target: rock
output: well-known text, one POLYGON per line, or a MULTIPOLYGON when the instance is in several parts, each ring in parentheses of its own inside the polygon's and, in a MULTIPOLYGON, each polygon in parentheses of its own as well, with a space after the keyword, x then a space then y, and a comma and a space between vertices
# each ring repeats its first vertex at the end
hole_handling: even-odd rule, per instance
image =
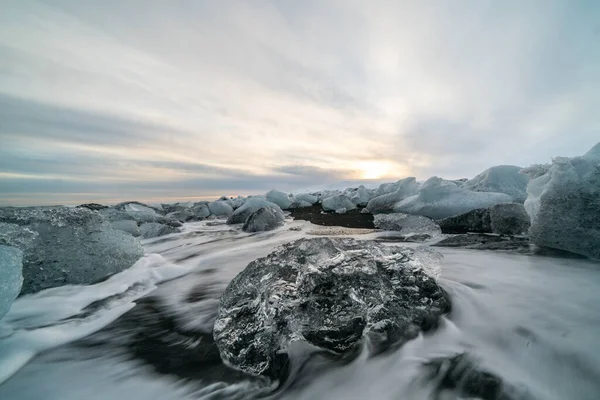
POLYGON ((423 364, 426 369, 426 380, 437 382, 436 392, 448 391, 452 391, 462 398, 475 398, 483 400, 517 400, 534 399, 527 392, 512 386, 507 383, 500 377, 479 367, 477 361, 472 357, 464 352, 453 356, 436 358, 423 364))
POLYGON ((523 203, 527 197, 526 190, 529 181, 529 177, 521 173, 522 167, 507 165, 501 165, 492 167, 479 174, 472 179, 464 183, 463 187, 474 191, 483 192, 488 192, 503 193, 511 196, 514 202, 523 203))
POLYGON ((328 226, 335 226, 351 228, 357 228, 374 229, 373 220, 373 216, 370 214, 363 214, 357 209, 348 211, 343 214, 332 213, 323 211, 320 205, 316 204, 310 207, 294 208, 290 209, 291 217, 297 220, 305 220, 317 225, 328 226))
POLYGON ((250 215, 245 222, 242 229, 246 232, 256 232, 269 231, 278 228, 284 224, 284 216, 281 211, 270 207, 263 207, 250 215))
POLYGON ((525 234, 528 232, 530 225, 530 221, 523 204, 517 203, 507 203, 491 206, 490 211, 491 231, 496 234, 507 235, 516 235, 525 234))
POLYGON ((319 200, 317 196, 307 193, 301 193, 303 194, 299 194, 295 195, 295 201, 298 202, 302 202, 302 201, 312 204, 310 205, 316 204, 319 200))
POLYGON ((302 239, 279 247, 266 257, 253 261, 231 281, 221 298, 218 314, 214 326, 214 337, 222 358, 228 365, 252 375, 267 375, 278 379, 284 372, 288 351, 295 342, 303 341, 337 355, 344 355, 355 349, 366 335, 379 351, 393 344, 401 344, 416 337, 420 331, 433 328, 439 316, 450 311, 450 303, 445 293, 435 280, 439 268, 438 261, 441 256, 428 248, 411 249, 352 239, 319 237, 312 239, 302 239))
POLYGON ((148 239, 162 236, 170 234, 179 232, 179 229, 166 225, 154 222, 146 223, 139 226, 139 232, 144 239, 148 239))
POLYGON ((240 207, 234 211, 234 213, 227 219, 227 224, 232 224, 245 223, 246 219, 253 213, 264 207, 269 207, 273 208, 277 211, 281 212, 281 209, 275 204, 267 201, 263 198, 259 197, 252 197, 247 199, 245 203, 240 207))
POLYGON ((374 198, 369 201, 366 208, 373 214, 393 212, 396 204, 409 197, 418 193, 419 186, 414 177, 409 177, 397 182, 392 186, 395 190, 386 194, 380 195, 374 198))
MULTIPOLYGON (((425 216, 434 219, 441 219, 463 214, 474 209, 489 207, 496 204, 513 202, 512 197, 503 193, 481 192, 477 192, 457 186, 455 183, 436 177, 432 177, 425 182, 421 187, 417 195, 406 198, 394 207, 395 212, 425 216)), ((372 212, 373 212, 369 203, 367 207, 372 212)))
POLYGON ((446 218, 437 221, 443 233, 448 234, 456 234, 472 232, 475 233, 492 233, 491 219, 490 212, 491 208, 484 208, 480 209, 476 209, 460 215, 446 218))
POLYGON ((335 213, 338 214, 345 214, 347 211, 348 210, 344 207, 336 210, 335 209, 335 213))
POLYGON ((137 237, 141 235, 140 231, 136 222, 132 220, 123 220, 119 221, 116 221, 111 223, 111 224, 113 228, 130 234, 134 237, 137 237))
POLYGON ((530 235, 532 242, 539 246, 567 251, 600 260, 600 168, 599 143, 584 156, 571 158, 556 157, 550 166, 535 166, 522 170, 532 177, 527 188, 528 197, 525 203, 525 208, 531 220, 530 235))
POLYGON ((428 218, 424 217, 398 213, 392 214, 379 214, 374 216, 374 224, 376 228, 393 231, 398 231, 400 235, 404 237, 406 241, 419 241, 431 239, 441 235, 442 231, 436 222, 428 218))
POLYGON ((478 250, 500 250, 513 252, 521 254, 534 254, 534 249, 532 249, 528 238, 522 237, 503 237, 486 234, 457 234, 444 239, 439 242, 432 245, 438 247, 455 247, 478 250))
POLYGON ((356 208, 356 205, 346 195, 340 194, 323 199, 322 203, 322 207, 324 211, 334 211, 342 208, 346 208, 346 210, 352 210, 356 208))
POLYGON ((529 227, 529 218, 522 204, 518 203, 502 203, 486 208, 476 209, 460 215, 443 219, 438 221, 443 233, 449 234, 474 233, 491 233, 513 235, 526 233, 529 227))
POLYGON ((208 204, 208 207, 211 214, 220 217, 228 217, 234 212, 233 208, 230 204, 226 202, 221 200, 217 200, 208 204))
POLYGON ((83 204, 76 207, 81 208, 86 208, 95 211, 101 210, 109 207, 100 204, 94 203, 89 203, 87 204, 83 204))
POLYGON ((294 201, 294 199, 290 197, 290 195, 281 191, 273 190, 266 193, 266 200, 279 206, 283 210, 287 210, 294 201))
POLYGON ((351 197, 351 200, 355 205, 360 206, 366 206, 370 200, 374 197, 374 193, 372 191, 368 190, 362 185, 356 190, 356 191, 354 195, 351 197))
POLYGON ((17 297, 21 290, 23 281, 22 268, 23 255, 22 251, 14 247, 0 245, 0 321, 8 312, 13 302, 17 297))
POLYGON ((48 288, 70 284, 91 284, 130 267, 145 253, 138 240, 123 232, 115 229, 97 212, 84 208, 58 207, 38 207, 16 208, 0 208, 0 222, 16 224, 37 234, 32 242, 24 245, 13 244, 23 250, 23 274, 24 280, 22 294, 32 293, 48 288))

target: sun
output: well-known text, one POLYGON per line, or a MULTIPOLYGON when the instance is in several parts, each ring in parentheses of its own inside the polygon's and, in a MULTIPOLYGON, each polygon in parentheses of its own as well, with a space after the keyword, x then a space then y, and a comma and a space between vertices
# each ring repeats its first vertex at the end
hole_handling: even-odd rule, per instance
POLYGON ((372 161, 363 161, 358 163, 358 168, 360 172, 361 179, 379 179, 385 177, 391 168, 390 162, 382 161, 370 160, 372 161))

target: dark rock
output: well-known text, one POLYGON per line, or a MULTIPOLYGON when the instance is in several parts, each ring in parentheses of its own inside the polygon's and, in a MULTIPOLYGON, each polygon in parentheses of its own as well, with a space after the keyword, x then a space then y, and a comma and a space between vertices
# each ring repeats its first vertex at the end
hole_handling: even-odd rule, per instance
POLYGON ((278 228, 284 224, 284 217, 283 213, 270 207, 263 207, 250 215, 245 222, 242 229, 246 232, 256 232, 269 231, 278 228))
POLYGON ((505 383, 503 379, 490 372, 481 369, 473 358, 466 354, 462 353, 451 357, 434 359, 427 362, 424 365, 427 371, 427 378, 437 382, 437 392, 450 390, 462 397, 475 398, 483 400, 512 400, 529 398, 531 397, 525 397, 526 393, 520 393, 518 397, 514 397, 519 391, 515 388, 505 383))
POLYGON ((144 253, 139 241, 130 235, 115 229, 97 212, 84 208, 58 207, 38 207, 16 208, 0 208, 0 222, 17 225, 34 233, 31 241, 23 242, 6 243, 19 248, 23 251, 23 273, 24 281, 21 294, 33 293, 48 288, 70 284, 87 284, 95 282, 128 268, 136 262, 144 253))
POLYGON ((490 212, 490 208, 483 208, 481 209, 476 209, 460 215, 443 219, 437 221, 443 233, 450 234, 458 234, 470 232, 479 233, 492 233, 490 212))
POLYGON ((450 303, 444 291, 434 279, 440 255, 427 248, 412 249, 384 245, 371 241, 359 241, 348 238, 324 238, 304 239, 283 245, 266 257, 251 262, 228 286, 221 298, 218 315, 214 327, 214 337, 222 358, 233 367, 253 375, 266 375, 277 378, 283 374, 288 360, 287 353, 291 345, 301 341, 339 356, 352 352, 366 335, 379 351, 393 345, 399 345, 417 336, 420 331, 432 328, 440 315, 450 311, 450 303))
POLYGON ((447 218, 437 221, 443 233, 451 234, 472 233, 495 233, 500 234, 515 235, 527 233, 529 226, 529 218, 523 205, 518 203, 500 203, 487 208, 476 209, 460 215, 447 218))
POLYGON ((526 234, 530 226, 530 220, 523 205, 519 203, 506 203, 492 206, 490 210, 491 229, 493 233, 504 235, 515 235, 526 234))
POLYGON ((348 211, 344 214, 336 214, 335 212, 327 213, 322 211, 321 205, 317 204, 310 207, 294 208, 290 209, 291 215, 295 220, 305 220, 317 225, 328 226, 336 226, 352 228, 357 228, 374 229, 374 218, 372 214, 362 212, 360 208, 348 211))
POLYGON ((101 210, 109 207, 100 204, 94 203, 89 203, 87 204, 83 204, 76 207, 81 208, 86 208, 95 211, 101 210))
POLYGON ((525 237, 503 237, 495 235, 479 234, 460 234, 456 235, 453 235, 433 245, 439 247, 457 247, 480 250, 503 250, 520 253, 531 254, 532 252, 530 245, 529 239, 525 237))

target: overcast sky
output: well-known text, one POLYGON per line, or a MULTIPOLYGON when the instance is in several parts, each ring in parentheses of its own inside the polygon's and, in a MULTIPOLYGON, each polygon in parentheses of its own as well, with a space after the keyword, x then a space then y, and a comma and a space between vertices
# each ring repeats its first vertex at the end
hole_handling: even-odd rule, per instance
POLYGON ((85 201, 152 200, 258 193, 272 188, 289 189, 348 179, 397 179, 411 175, 423 179, 433 175, 451 178, 471 177, 492 165, 548 162, 552 156, 580 156, 600 140, 600 3, 596 0, 439 1, 357 0, 207 0, 49 0, 45 1, 3 0, 0 15, 0 204, 76 203, 85 201))

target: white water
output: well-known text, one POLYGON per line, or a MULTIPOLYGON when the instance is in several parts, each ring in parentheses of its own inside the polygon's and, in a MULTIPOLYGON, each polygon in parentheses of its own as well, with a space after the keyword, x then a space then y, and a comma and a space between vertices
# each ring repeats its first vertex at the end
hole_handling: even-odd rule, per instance
MULTIPOLYGON (((244 399, 272 389, 263 384, 230 377, 220 382, 219 367, 210 356, 203 357, 207 336, 191 334, 210 331, 220 291, 249 261, 267 254, 276 245, 305 236, 312 227, 306 222, 293 222, 303 231, 289 231, 289 225, 274 232, 250 235, 226 225, 209 226, 205 223, 188 224, 184 233, 147 241, 145 245, 148 255, 129 270, 96 285, 63 287, 19 298, 0 327, 0 400, 158 399, 244 399), (139 300, 144 296, 153 302, 149 305, 139 300)), ((328 367, 313 373, 307 367, 302 383, 277 394, 286 399, 432 399, 434 383, 423 375, 422 363, 432 358, 466 351, 477 358, 482 368, 503 378, 515 391, 512 398, 541 399, 600 399, 600 313, 597 306, 600 295, 600 263, 590 261, 462 250, 439 249, 443 254, 441 283, 451 295, 454 310, 436 332, 412 341, 396 352, 373 358, 368 358, 368 351, 345 367, 328 367)), ((447 392, 442 399, 455 399, 457 395, 447 392)), ((372 234, 357 237, 372 238, 372 234)))

